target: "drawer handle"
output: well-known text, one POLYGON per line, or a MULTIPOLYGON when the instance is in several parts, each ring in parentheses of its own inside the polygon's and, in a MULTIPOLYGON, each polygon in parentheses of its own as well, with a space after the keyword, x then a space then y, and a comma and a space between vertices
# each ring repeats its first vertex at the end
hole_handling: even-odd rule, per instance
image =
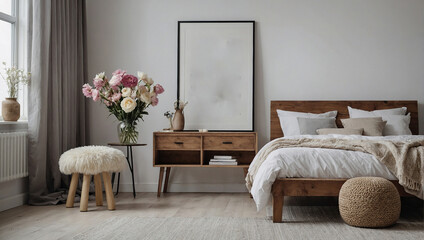
POLYGON ((174 142, 175 144, 182 145, 184 143, 182 142, 174 142))
POLYGON ((230 141, 226 141, 222 142, 222 144, 232 144, 232 142, 230 141))

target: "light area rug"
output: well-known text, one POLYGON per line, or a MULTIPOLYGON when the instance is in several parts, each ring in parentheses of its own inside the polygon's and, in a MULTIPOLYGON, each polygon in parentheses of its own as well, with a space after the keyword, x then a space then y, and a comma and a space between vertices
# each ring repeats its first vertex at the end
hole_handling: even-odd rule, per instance
POLYGON ((293 206, 284 209, 283 223, 273 223, 269 218, 243 218, 221 217, 188 218, 180 217, 163 218, 131 217, 114 217, 91 228, 73 237, 73 239, 168 239, 197 239, 250 239, 254 240, 263 239, 348 239, 356 240, 361 239, 424 239, 424 224, 421 213, 407 221, 401 219, 393 227, 378 229, 358 228, 347 225, 343 222, 336 207, 317 207, 293 206))

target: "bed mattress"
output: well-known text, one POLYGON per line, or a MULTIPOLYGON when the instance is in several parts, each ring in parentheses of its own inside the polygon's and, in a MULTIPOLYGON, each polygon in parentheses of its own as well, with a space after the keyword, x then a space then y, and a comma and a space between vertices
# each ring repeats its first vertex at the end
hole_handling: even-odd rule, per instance
MULTIPOLYGON (((271 197, 271 186, 277 178, 297 177, 308 178, 350 178, 364 176, 371 176, 382 177, 391 180, 397 180, 395 176, 388 170, 386 166, 378 161, 373 155, 361 152, 341 150, 317 148, 284 148, 276 150, 269 154, 267 158, 259 168, 252 185, 251 193, 259 211, 266 206, 267 206, 271 197)), ((319 139, 332 138, 355 139, 390 140, 401 141, 408 141, 418 139, 424 139, 422 135, 376 137, 337 135, 304 135, 293 137, 285 137, 290 139, 297 138, 312 138, 319 139)), ((257 160, 255 156, 253 162, 257 160)))

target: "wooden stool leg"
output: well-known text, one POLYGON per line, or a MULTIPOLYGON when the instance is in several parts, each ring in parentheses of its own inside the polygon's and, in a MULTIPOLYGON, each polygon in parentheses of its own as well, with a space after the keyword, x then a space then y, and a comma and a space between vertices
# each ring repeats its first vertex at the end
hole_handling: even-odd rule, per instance
POLYGON ((157 197, 160 197, 162 189, 163 176, 164 172, 164 167, 160 167, 159 179, 158 184, 158 188, 157 197))
POLYGON ((165 180, 163 192, 166 193, 167 193, 167 192, 169 177, 171 169, 170 167, 167 167, 166 170, 165 180))
POLYGON ((112 187, 111 182, 111 178, 109 173, 107 172, 103 172, 102 174, 105 187, 106 197, 108 208, 108 210, 115 210, 115 202, 112 187))
POLYGON ((101 178, 100 174, 96 174, 94 177, 95 188, 96 206, 103 206, 103 202, 102 187, 101 178))
POLYGON ((91 180, 91 175, 88 175, 84 174, 83 181, 81 197, 80 206, 80 210, 81 212, 85 212, 89 209, 88 208, 89 188, 91 180))
POLYGON ((74 205, 74 201, 76 190, 78 183, 79 173, 73 173, 70 185, 67 199, 66 203, 66 207, 68 208, 72 208, 74 205))

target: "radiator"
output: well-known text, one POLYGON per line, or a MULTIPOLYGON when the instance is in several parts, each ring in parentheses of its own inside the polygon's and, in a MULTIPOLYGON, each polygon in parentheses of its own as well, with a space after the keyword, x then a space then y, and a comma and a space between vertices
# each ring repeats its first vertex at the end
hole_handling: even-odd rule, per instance
POLYGON ((3 182, 11 180, 28 176, 28 165, 27 160, 28 156, 27 143, 27 132, 13 132, 11 133, 0 133, 0 182, 3 182))

